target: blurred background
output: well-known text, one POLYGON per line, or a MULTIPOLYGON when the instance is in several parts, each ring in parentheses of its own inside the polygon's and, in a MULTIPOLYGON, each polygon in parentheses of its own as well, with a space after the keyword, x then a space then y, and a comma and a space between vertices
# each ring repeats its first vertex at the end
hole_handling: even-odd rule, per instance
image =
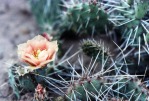
POLYGON ((28 0, 0 0, 0 65, 1 63, 0 70, 0 95, 0 101, 6 101, 10 100, 6 98, 9 96, 10 98, 11 94, 11 90, 8 85, 8 76, 7 71, 9 66, 11 66, 11 64, 18 61, 17 56, 17 45, 21 43, 25 42, 29 39, 35 36, 38 32, 38 28, 34 18, 31 13, 30 6, 28 2, 28 0))

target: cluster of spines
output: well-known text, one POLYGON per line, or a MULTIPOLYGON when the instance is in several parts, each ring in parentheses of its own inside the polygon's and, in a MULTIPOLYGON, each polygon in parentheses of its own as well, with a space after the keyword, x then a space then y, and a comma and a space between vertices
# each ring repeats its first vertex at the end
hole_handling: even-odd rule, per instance
MULTIPOLYGON (((75 101, 94 100, 98 101, 102 100, 104 101, 108 101, 108 99, 120 99, 134 101, 132 100, 137 100, 144 101, 148 99, 148 90, 145 86, 143 82, 137 78, 137 75, 130 75, 118 68, 113 69, 112 67, 110 70, 110 67, 103 71, 95 72, 96 73, 91 73, 92 69, 95 69, 94 64, 90 67, 94 67, 92 68, 81 67, 83 71, 82 74, 80 74, 74 69, 73 74, 72 72, 72 77, 71 81, 69 81, 69 85, 66 86, 67 90, 65 91, 64 96, 58 97, 60 100, 64 101, 75 101), (122 71, 120 72, 113 75, 107 75, 106 71, 107 72, 116 71, 122 71), (122 75, 121 73, 122 72, 122 75)), ((80 65, 83 66, 82 62, 80 65)), ((63 82, 67 82, 68 84, 67 80, 63 82)), ((96 58, 95 61, 97 61, 96 58)), ((58 101, 60 101, 59 100, 55 100, 58 101)), ((115 63, 115 65, 114 68, 116 65, 115 63)), ((74 68, 73 66, 72 68, 74 68)), ((139 74, 138 76, 140 76, 139 74)))
POLYGON ((148 96, 148 91, 141 82, 142 81, 137 78, 130 77, 128 78, 121 78, 118 83, 113 86, 114 90, 113 90, 115 94, 116 95, 120 98, 127 100, 134 101, 138 101, 136 100, 142 101, 146 101, 148 99, 149 95, 148 96))
POLYGON ((108 49, 108 45, 107 48, 104 43, 104 42, 101 41, 101 39, 98 43, 97 41, 88 39, 89 40, 83 40, 82 45, 81 43, 81 47, 84 53, 89 56, 95 58, 96 58, 97 54, 99 54, 98 57, 99 60, 102 60, 104 56, 105 60, 107 57, 111 57, 115 54, 111 53, 111 52, 109 48, 108 49))
POLYGON ((104 85, 104 81, 100 78, 101 79, 97 78, 84 78, 82 79, 81 79, 73 83, 70 87, 71 88, 68 88, 67 92, 68 98, 69 96, 68 100, 71 99, 77 101, 77 99, 82 100, 80 101, 91 99, 89 100, 94 100, 96 99, 95 96, 100 97, 98 99, 102 98, 106 92, 106 86, 104 85), (99 96, 98 95, 99 93, 99 96))
POLYGON ((83 100, 99 101, 103 100, 104 101, 108 101, 108 99, 113 99, 113 98, 117 99, 121 99, 125 100, 134 101, 138 100, 141 101, 146 101, 148 98, 149 97, 148 90, 141 81, 134 76, 133 78, 130 74, 128 77, 124 75, 122 75, 126 78, 120 78, 121 74, 118 78, 118 74, 116 77, 112 77, 112 76, 108 78, 105 76, 100 77, 86 78, 85 80, 85 78, 73 81, 71 85, 68 88, 64 96, 59 97, 54 101, 85 101, 83 100))
MULTIPOLYGON (((143 44, 144 42, 143 34, 147 35, 146 38, 148 35, 148 31, 149 33, 148 26, 148 21, 143 19, 145 18, 144 17, 148 19, 148 17, 145 17, 147 12, 148 12, 149 6, 148 7, 149 1, 143 0, 135 0, 129 1, 131 0, 123 1, 125 0, 120 0, 119 2, 115 3, 115 6, 111 6, 114 8, 109 7, 110 9, 114 9, 109 13, 109 20, 120 30, 121 30, 122 39, 125 39, 127 45, 128 44, 129 44, 133 46, 138 46, 139 42, 143 44)), ((116 0, 114 1, 116 2, 116 0)))

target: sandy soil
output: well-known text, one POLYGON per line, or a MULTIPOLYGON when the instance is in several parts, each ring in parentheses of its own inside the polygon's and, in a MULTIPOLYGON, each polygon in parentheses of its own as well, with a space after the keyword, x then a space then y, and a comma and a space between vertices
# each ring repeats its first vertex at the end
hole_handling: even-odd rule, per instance
POLYGON ((17 51, 16 53, 17 47, 17 45, 24 42, 34 36, 38 33, 38 29, 36 25, 35 20, 32 15, 30 10, 29 3, 28 4, 27 0, 0 0, 0 65, 1 63, 0 70, 0 92, 0 101, 7 101, 9 100, 4 97, 6 97, 11 93, 8 84, 8 76, 7 72, 9 67, 13 63, 17 61, 18 61, 17 56, 17 51))

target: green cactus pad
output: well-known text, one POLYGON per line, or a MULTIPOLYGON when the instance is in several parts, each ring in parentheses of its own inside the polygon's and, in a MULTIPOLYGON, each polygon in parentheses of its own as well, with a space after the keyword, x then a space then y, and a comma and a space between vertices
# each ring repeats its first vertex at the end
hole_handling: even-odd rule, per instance
POLYGON ((145 90, 145 86, 144 88, 142 84, 141 86, 141 81, 136 78, 131 78, 133 79, 129 78, 124 78, 122 79, 115 85, 113 87, 117 88, 112 90, 115 90, 115 95, 119 97, 120 98, 122 98, 126 100, 133 101, 146 101, 148 97, 147 91, 148 92, 146 88, 145 90))
POLYGON ((39 24, 39 25, 43 31, 50 31, 54 28, 58 26, 60 21, 61 21, 61 17, 59 16, 61 13, 60 7, 59 5, 61 2, 61 0, 30 0, 29 3, 30 1, 31 9, 32 11, 35 16, 36 19, 39 24))
POLYGON ((8 71, 9 77, 10 86, 12 87, 14 93, 17 97, 17 99, 19 99, 22 92, 24 93, 30 91, 34 91, 35 89, 36 84, 35 83, 30 74, 28 73, 27 73, 23 75, 19 75, 18 71, 17 70, 17 69, 22 68, 24 67, 20 67, 20 65, 15 64, 9 68, 9 73, 8 71))
POLYGON ((115 9, 117 10, 112 11, 109 15, 109 17, 110 21, 114 23, 120 31, 121 35, 122 35, 122 39, 124 39, 125 40, 127 44, 131 44, 131 46, 135 46, 139 44, 139 39, 138 39, 140 36, 140 40, 141 44, 145 42, 144 41, 143 34, 147 35, 149 31, 148 28, 148 24, 147 26, 148 22, 142 19, 147 18, 148 18, 147 15, 148 10, 149 6, 147 5, 149 5, 149 1, 147 0, 126 0, 126 2, 122 0, 116 5, 115 4, 115 9), (125 5, 123 4, 128 3, 125 5))
POLYGON ((134 5, 135 9, 135 15, 136 19, 142 19, 144 17, 148 10, 149 6, 149 1, 147 0, 138 0, 140 1, 136 3, 138 4, 134 5))
POLYGON ((95 97, 91 95, 93 94, 96 95, 98 95, 100 91, 101 93, 100 97, 104 96, 104 93, 106 93, 106 86, 104 85, 104 81, 101 79, 97 79, 89 78, 87 79, 79 80, 75 82, 74 83, 74 84, 69 87, 67 92, 67 96, 70 98, 67 98, 67 101, 70 101, 70 99, 75 101, 79 100, 84 101, 90 98, 91 100, 95 100, 95 97))
POLYGON ((75 32, 79 33, 82 32, 88 32, 88 34, 92 34, 96 31, 97 33, 102 32, 105 30, 104 28, 108 22, 108 16, 98 5, 91 3, 80 3, 76 5, 75 5, 72 7, 68 8, 67 14, 68 22, 70 22, 70 23, 69 27, 72 23, 72 29, 76 31, 75 32))

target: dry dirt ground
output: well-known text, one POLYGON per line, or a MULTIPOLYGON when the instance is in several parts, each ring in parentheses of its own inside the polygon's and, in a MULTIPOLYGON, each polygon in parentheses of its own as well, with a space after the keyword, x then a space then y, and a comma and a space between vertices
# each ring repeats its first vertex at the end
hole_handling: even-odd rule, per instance
MULTIPOLYGON (((11 92, 7 82, 8 82, 8 76, 7 72, 9 67, 14 62, 18 61, 17 56, 17 45, 26 41, 31 38, 35 36, 35 32, 36 34, 38 33, 38 29, 34 18, 31 13, 29 5, 28 0, 0 0, 0 101, 8 101, 7 97, 6 99, 5 97, 9 95, 11 92)), ((10 94, 9 98, 11 96, 10 94)), ((23 101, 25 100, 20 100, 23 101)), ((12 101, 11 99, 10 101, 12 101)))

